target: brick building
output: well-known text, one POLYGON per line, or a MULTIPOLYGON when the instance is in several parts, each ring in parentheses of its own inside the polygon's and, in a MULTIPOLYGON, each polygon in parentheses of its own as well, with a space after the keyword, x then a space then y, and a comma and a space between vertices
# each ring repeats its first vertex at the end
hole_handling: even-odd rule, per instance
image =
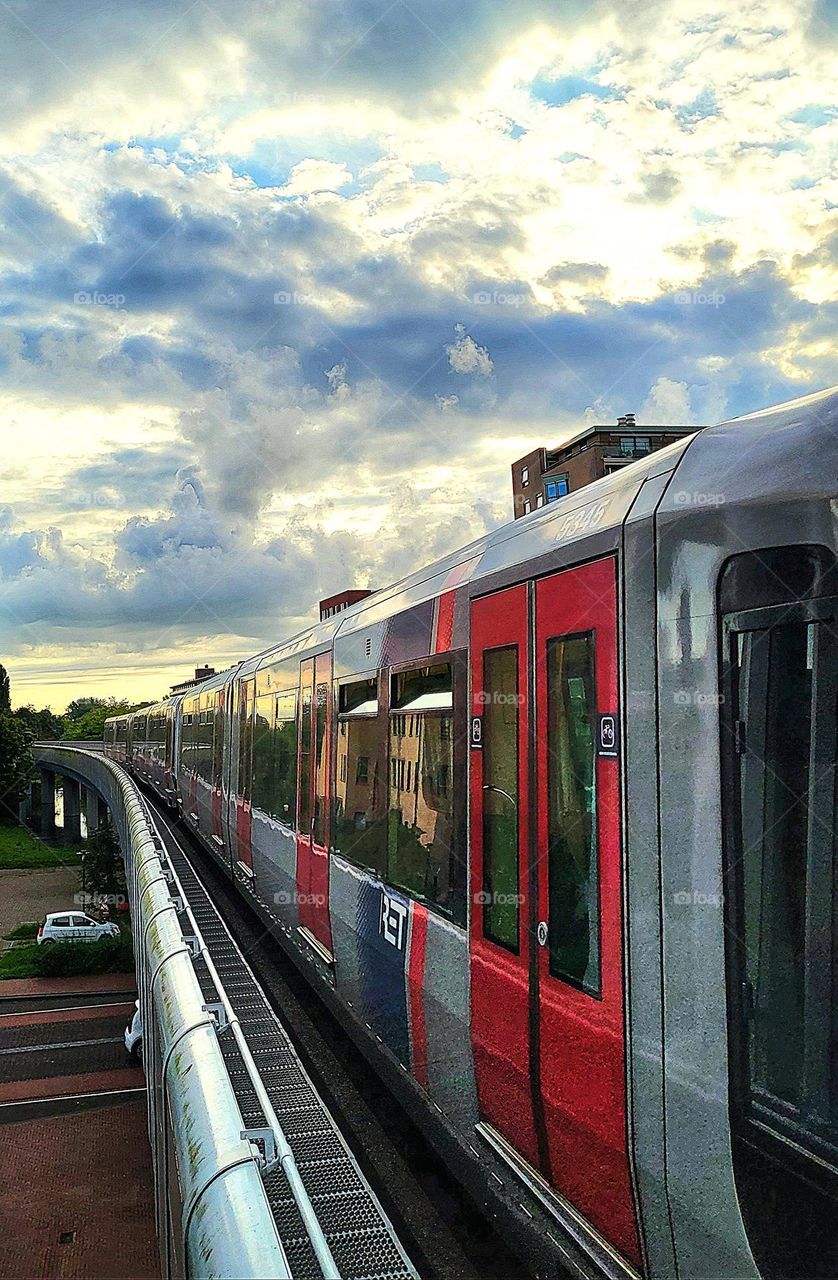
POLYGON ((625 466, 695 431, 694 426, 638 426, 632 413, 618 418, 616 427, 599 425, 589 427, 561 446, 553 449, 538 447, 512 464, 512 476, 514 515, 516 519, 625 466))

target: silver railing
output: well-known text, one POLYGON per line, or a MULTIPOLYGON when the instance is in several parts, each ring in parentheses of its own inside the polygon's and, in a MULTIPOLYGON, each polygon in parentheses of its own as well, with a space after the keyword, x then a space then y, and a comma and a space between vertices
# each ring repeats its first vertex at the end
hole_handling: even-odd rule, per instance
MULTIPOLYGON (((174 895, 182 897, 182 889, 163 860, 140 793, 124 772, 100 754, 77 748, 42 743, 34 748, 38 765, 93 787, 108 804, 125 858, 132 913, 148 1103, 148 1123, 154 1163, 157 1230, 165 1279, 235 1277, 239 1280, 291 1280, 290 1268, 264 1188, 265 1157, 244 1122, 218 1041, 219 1023, 213 1011, 207 1008, 193 966, 193 948, 184 937, 174 895)), ((213 966, 212 974, 271 1132, 276 1156, 292 1186, 296 1165, 264 1088, 213 966)), ((320 1229, 309 1200, 310 1222, 303 1213, 313 1244, 320 1229)), ((205 948, 204 961, 213 964, 205 948)))

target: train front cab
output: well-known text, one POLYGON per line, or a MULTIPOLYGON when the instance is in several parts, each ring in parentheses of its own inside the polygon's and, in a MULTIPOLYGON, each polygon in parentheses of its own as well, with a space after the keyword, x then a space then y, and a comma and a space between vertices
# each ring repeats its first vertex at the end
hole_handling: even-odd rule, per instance
MULTIPOLYGON (((838 1071, 838 951, 835 848, 836 662, 836 531, 834 458, 838 395, 828 393, 706 430, 687 451, 656 512, 653 564, 656 576, 658 752, 634 759, 635 773, 658 776, 659 922, 663 978, 664 1148, 640 1163, 641 1184, 666 1194, 644 1195, 644 1205, 666 1204, 667 1215, 649 1235, 653 1275, 672 1269, 659 1242, 670 1234, 681 1280, 710 1276, 794 1278, 838 1275, 838 1071)), ((638 991, 631 998, 636 1070, 653 1033, 638 991)), ((642 883, 632 876, 644 846, 629 850, 630 901, 642 910, 642 883)), ((644 1132, 654 1119, 636 1089, 634 1115, 644 1132)), ((642 967, 642 940, 635 938, 632 969, 642 967)))

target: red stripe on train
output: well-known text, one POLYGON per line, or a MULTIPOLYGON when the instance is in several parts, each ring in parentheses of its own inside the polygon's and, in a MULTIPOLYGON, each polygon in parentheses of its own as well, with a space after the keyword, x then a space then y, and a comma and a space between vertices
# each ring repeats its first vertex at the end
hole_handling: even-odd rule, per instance
POLYGON ((425 966, 428 922, 427 909, 419 903, 413 903, 412 930, 408 975, 413 1071, 418 1082, 427 1090, 429 1081, 428 1076, 427 1034, 425 1015, 424 992, 425 966))
POLYGON ((435 653, 448 652, 452 647, 454 612, 455 592, 451 590, 440 596, 437 603, 437 619, 435 653))

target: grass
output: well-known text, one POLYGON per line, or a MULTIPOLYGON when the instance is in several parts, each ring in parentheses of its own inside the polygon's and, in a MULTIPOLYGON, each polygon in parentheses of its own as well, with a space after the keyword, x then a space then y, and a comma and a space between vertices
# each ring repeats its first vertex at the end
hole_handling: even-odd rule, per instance
POLYGON ((23 828, 0 825, 0 869, 50 868, 67 865, 78 869, 80 865, 78 854, 81 846, 75 849, 59 846, 46 845, 23 828))
POLYGON ((6 940, 11 940, 34 939, 37 935, 40 926, 38 922, 22 922, 8 933, 4 936, 6 940))
POLYGON ((11 949, 0 954, 0 980, 28 978, 37 976, 38 972, 35 965, 35 956, 38 949, 35 943, 28 946, 11 949))

